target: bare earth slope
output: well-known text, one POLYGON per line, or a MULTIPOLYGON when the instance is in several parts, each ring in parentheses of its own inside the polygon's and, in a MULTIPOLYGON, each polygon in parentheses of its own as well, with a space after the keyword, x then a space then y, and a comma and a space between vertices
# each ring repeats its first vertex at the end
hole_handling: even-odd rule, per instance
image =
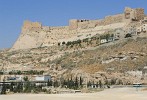
MULTIPOLYGON (((147 60, 147 38, 143 38, 139 37, 135 39, 129 38, 131 39, 125 39, 121 41, 116 41, 111 43, 107 43, 96 47, 79 48, 75 49, 69 49, 68 50, 66 46, 60 47, 44 47, 25 50, 11 51, 6 51, 0 52, 1 59, 0 60, 0 67, 3 68, 8 71, 14 70, 44 70, 45 72, 50 74, 58 78, 62 76, 64 77, 69 76, 70 76, 72 73, 74 77, 79 76, 88 77, 89 80, 96 80, 94 75, 92 79, 90 75, 89 77, 89 74, 94 74, 98 72, 106 72, 104 77, 102 78, 120 78, 121 80, 125 80, 127 81, 123 83, 126 84, 129 80, 132 84, 134 80, 135 81, 140 80, 139 78, 130 76, 131 77, 125 76, 127 71, 130 71, 137 70, 141 71, 147 63, 146 58, 147 60), (59 49, 62 48, 61 50, 59 49)), ((143 82, 145 81, 144 79, 143 82)))

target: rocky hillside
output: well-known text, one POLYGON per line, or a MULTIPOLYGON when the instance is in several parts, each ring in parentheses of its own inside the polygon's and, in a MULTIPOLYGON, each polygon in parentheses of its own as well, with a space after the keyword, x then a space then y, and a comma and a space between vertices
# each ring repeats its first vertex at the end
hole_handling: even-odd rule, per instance
POLYGON ((123 39, 125 40, 116 41, 104 44, 93 47, 89 46, 82 48, 81 49, 78 45, 71 47, 73 48, 68 48, 67 45, 61 45, 49 47, 43 47, 24 50, 12 51, 7 50, 3 51, 0 52, 0 67, 1 69, 6 71, 19 70, 43 70, 47 73, 52 75, 53 76, 57 79, 64 76, 64 77, 68 77, 72 75, 75 76, 82 76, 88 78, 88 80, 99 80, 99 78, 107 79, 116 77, 114 78, 120 79, 127 82, 140 80, 141 79, 130 75, 130 76, 126 77, 128 71, 142 71, 144 67, 147 63, 147 38, 145 37, 138 37, 134 39, 132 38, 123 39), (129 79, 131 78, 132 80, 129 79))

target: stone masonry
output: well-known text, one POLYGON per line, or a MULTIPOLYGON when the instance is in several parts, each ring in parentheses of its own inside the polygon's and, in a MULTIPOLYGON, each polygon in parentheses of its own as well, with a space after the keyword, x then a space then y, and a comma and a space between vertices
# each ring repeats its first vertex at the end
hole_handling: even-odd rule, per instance
POLYGON ((102 34, 106 32, 107 31, 117 29, 126 29, 126 27, 130 26, 130 23, 139 23, 141 19, 142 20, 145 18, 144 9, 140 8, 133 9, 128 7, 126 7, 124 11, 124 13, 111 16, 107 16, 103 19, 93 20, 81 19, 83 20, 73 19, 69 21, 69 26, 54 27, 44 26, 40 23, 39 22, 35 22, 25 21, 23 26, 22 29, 20 36, 13 46, 11 50, 17 50, 22 49, 35 48, 43 46, 49 46, 56 45, 59 43, 77 40, 78 39, 82 39, 87 38, 87 37, 90 33, 92 37, 93 35, 98 34, 102 34))

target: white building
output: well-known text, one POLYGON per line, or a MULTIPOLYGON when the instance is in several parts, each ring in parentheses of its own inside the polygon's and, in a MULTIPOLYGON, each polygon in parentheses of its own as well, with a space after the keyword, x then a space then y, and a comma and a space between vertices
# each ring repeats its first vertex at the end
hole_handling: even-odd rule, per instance
POLYGON ((147 24, 143 24, 137 28, 137 33, 146 32, 147 32, 147 24))
POLYGON ((46 81, 51 80, 51 76, 49 75, 45 75, 41 76, 37 76, 35 77, 35 81, 46 81))
POLYGON ((147 31, 147 24, 143 24, 142 27, 142 31, 145 32, 147 31))
POLYGON ((125 34, 124 30, 120 29, 118 29, 115 31, 114 38, 116 40, 117 40, 125 38, 126 32, 125 34))
POLYGON ((144 66, 143 70, 142 71, 143 76, 147 76, 147 66, 144 66))
POLYGON ((144 20, 141 22, 146 23, 147 21, 147 17, 144 17, 144 20))
POLYGON ((16 76, 11 76, 7 77, 7 81, 23 81, 23 76, 22 75, 18 75, 16 76))
POLYGON ((107 43, 107 40, 105 39, 101 39, 100 43, 103 44, 103 43, 107 43))
POLYGON ((137 33, 141 33, 142 31, 142 27, 141 26, 137 28, 137 33))

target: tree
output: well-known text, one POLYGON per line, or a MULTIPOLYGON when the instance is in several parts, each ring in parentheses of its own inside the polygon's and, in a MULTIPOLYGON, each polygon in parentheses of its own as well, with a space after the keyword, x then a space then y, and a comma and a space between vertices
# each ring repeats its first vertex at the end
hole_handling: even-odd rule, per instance
POLYGON ((69 89, 73 89, 74 87, 74 82, 75 81, 71 80, 69 82, 69 89))
POLYGON ((81 44, 81 40, 79 40, 81 39, 77 40, 77 44, 81 44))
POLYGON ((87 87, 90 87, 91 86, 91 82, 90 81, 87 83, 87 87))
POLYGON ((116 79, 111 79, 111 85, 115 85, 116 81, 116 79))
POLYGON ((73 48, 73 45, 71 45, 70 48, 73 48))
POLYGON ((21 93, 23 90, 23 86, 22 82, 19 82, 16 88, 16 92, 21 93))
POLYGON ((2 86, 1 94, 6 94, 6 88, 7 90, 6 85, 4 82, 2 86))
POLYGON ((106 37, 105 35, 107 42, 109 40, 110 36, 110 34, 106 34, 106 37))
POLYGON ((83 80, 81 76, 80 78, 80 82, 79 83, 82 88, 83 82, 83 80))
POLYGON ((32 89, 31 85, 29 81, 28 80, 24 87, 24 92, 26 93, 30 93, 32 89))
POLYGON ((125 35, 125 38, 132 37, 132 35, 128 33, 128 34, 125 35))
POLYGON ((99 84, 100 88, 102 88, 102 84, 101 80, 99 80, 99 84))
POLYGON ((70 86, 70 80, 68 78, 67 83, 67 88, 71 87, 70 86))
POLYGON ((96 86, 98 89, 98 83, 97 81, 96 86))
POLYGON ((114 37, 114 34, 111 34, 111 37, 114 37))
POLYGON ((43 70, 39 72, 41 76, 42 74, 43 76, 44 71, 43 70))
POLYGON ((20 86, 20 92, 24 91, 23 90, 23 83, 21 81, 20 86))
POLYGON ((66 45, 67 46, 71 45, 73 43, 69 41, 68 41, 66 45))
POLYGON ((62 44, 63 45, 67 44, 63 41, 62 44))
POLYGON ((62 87, 67 86, 67 81, 65 79, 62 84, 62 87))
POLYGON ((20 75, 23 73, 19 70, 18 72, 17 70, 17 74, 20 75))
POLYGON ((87 39, 83 39, 83 42, 88 42, 89 38, 85 38, 87 39))
POLYGON ((68 78, 67 84, 67 88, 72 89, 73 89, 75 85, 74 86, 74 81, 72 79, 72 75, 70 81, 68 78))
POLYGON ((23 78, 24 81, 28 81, 28 77, 27 76, 23 78))
POLYGON ((12 91, 13 93, 14 89, 14 84, 15 83, 11 82, 10 87, 10 91, 12 91))
POLYGON ((52 86, 52 82, 53 84, 52 80, 48 80, 47 85, 48 86, 52 86))
POLYGON ((73 88, 78 89, 79 85, 78 87, 78 78, 76 77, 74 86, 76 86, 73 88))
POLYGON ((58 81, 56 80, 53 84, 54 87, 59 87, 58 81))
POLYGON ((1 70, 0 73, 0 75, 3 75, 4 74, 1 70))
POLYGON ((105 81, 105 85, 109 85, 107 78, 105 81))
POLYGON ((60 46, 60 43, 58 43, 58 46, 60 46))

